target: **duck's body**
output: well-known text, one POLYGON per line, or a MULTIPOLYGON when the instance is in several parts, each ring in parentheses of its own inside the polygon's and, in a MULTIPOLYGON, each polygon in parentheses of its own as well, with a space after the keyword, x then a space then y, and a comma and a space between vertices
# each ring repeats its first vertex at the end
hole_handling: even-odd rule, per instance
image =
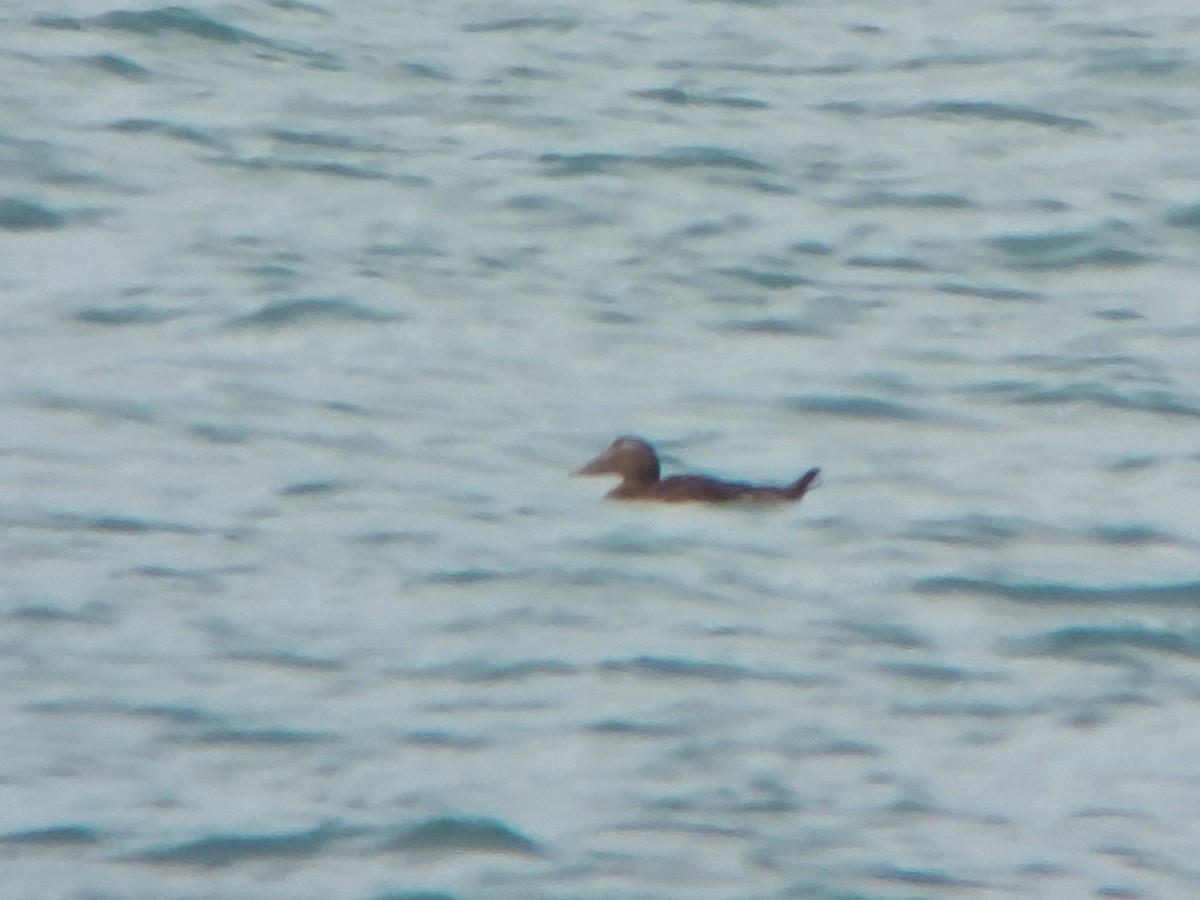
POLYGON ((817 468, 811 469, 791 484, 783 487, 753 485, 748 483, 725 481, 704 475, 682 475, 661 479, 658 456, 648 441, 632 436, 624 436, 618 438, 598 457, 577 471, 576 475, 618 474, 623 481, 606 496, 615 499, 676 503, 683 502, 723 503, 741 501, 764 502, 797 502, 811 488, 819 472, 817 468))

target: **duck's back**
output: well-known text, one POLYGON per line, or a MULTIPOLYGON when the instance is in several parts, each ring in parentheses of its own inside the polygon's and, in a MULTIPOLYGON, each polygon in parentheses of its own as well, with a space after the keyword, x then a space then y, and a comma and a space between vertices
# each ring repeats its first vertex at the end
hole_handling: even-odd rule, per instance
POLYGON ((742 482, 725 481, 703 475, 684 475, 668 477, 653 483, 631 487, 622 485, 610 494, 613 498, 620 499, 675 503, 686 502, 734 502, 739 501, 776 502, 789 502, 799 500, 815 480, 817 473, 815 468, 787 487, 760 486, 742 482))

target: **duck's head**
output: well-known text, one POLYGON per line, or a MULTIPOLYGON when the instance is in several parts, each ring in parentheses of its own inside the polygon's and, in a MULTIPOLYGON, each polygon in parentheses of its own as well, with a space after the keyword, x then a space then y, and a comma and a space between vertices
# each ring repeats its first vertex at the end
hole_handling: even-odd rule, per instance
POLYGON ((607 474, 616 474, 621 476, 624 481, 642 484, 653 484, 660 479, 660 465, 656 452, 648 442, 635 436, 621 436, 616 439, 604 452, 574 473, 581 476, 607 474))

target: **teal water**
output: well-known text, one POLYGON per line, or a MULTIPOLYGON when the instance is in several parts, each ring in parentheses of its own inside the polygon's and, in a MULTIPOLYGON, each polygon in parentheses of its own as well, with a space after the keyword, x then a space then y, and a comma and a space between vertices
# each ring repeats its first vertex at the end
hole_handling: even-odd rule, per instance
POLYGON ((17 0, 0 13, 0 861, 7 898, 639 898, 1190 897, 1198 891, 1195 761, 1200 745, 1200 355, 1196 354, 1200 219, 1198 19, 1171 2, 912 4, 768 2, 331 4, 278 2, 129 8, 82 0, 45 8, 17 0), (668 468, 781 483, 818 464, 823 482, 799 507, 776 510, 628 507, 603 501, 608 485, 566 474, 630 431, 655 441, 668 468))

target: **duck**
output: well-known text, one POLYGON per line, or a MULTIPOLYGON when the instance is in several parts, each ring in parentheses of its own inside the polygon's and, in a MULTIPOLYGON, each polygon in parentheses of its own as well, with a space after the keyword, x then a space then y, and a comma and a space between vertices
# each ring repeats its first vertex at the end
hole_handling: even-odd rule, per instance
POLYGON ((617 500, 674 503, 694 502, 705 503, 753 502, 768 503, 798 502, 813 486, 821 469, 813 467, 787 486, 768 486, 722 480, 702 474, 687 474, 662 478, 659 457, 653 446, 643 438, 631 435, 624 435, 617 438, 598 456, 573 473, 576 477, 612 474, 620 475, 622 480, 606 497, 617 500))

